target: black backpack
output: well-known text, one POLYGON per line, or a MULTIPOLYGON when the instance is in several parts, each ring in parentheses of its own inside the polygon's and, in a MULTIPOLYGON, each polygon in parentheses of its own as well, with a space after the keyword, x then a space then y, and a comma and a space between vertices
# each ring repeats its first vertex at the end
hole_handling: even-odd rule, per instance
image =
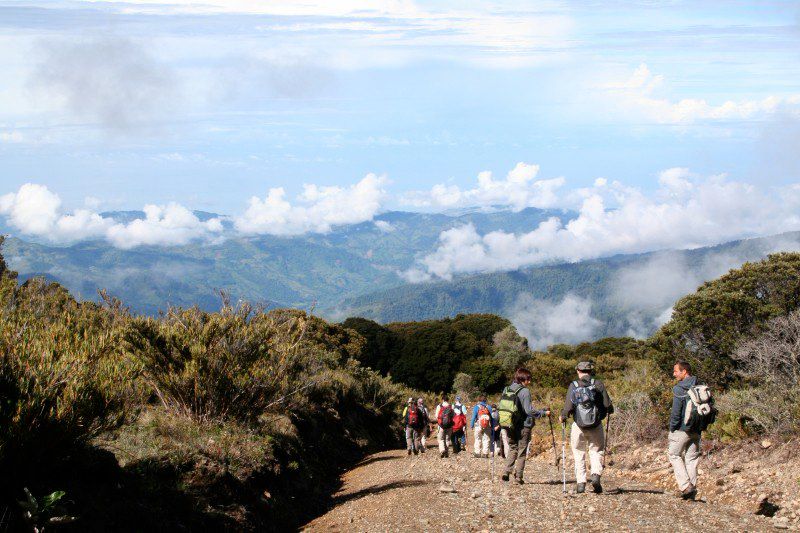
POLYGON ((449 429, 453 427, 454 419, 454 412, 451 406, 442 406, 440 409, 438 423, 443 429, 449 429))
POLYGON ((603 417, 600 406, 601 401, 598 401, 598 392, 595 386, 595 380, 591 379, 589 385, 583 386, 577 381, 573 381, 573 389, 570 396, 570 400, 574 406, 574 412, 573 417, 576 424, 579 428, 584 429, 597 427, 601 422, 603 417))

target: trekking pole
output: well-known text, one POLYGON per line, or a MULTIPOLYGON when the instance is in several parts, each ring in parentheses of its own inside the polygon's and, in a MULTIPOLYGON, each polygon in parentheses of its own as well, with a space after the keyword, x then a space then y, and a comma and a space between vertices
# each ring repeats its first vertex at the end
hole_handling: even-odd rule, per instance
POLYGON ((560 459, 557 453, 557 451, 554 433, 552 418, 552 413, 548 418, 549 422, 549 426, 551 435, 552 444, 554 452, 554 462, 557 469, 558 470, 560 462, 560 459))
POLYGON ((561 463, 562 473, 562 491, 565 495, 567 491, 566 488, 566 483, 565 462, 566 430, 566 422, 562 422, 562 459, 561 463))
POLYGON ((606 423, 603 453, 603 460, 602 465, 604 469, 606 465, 606 451, 609 440, 610 433, 609 433, 611 413, 607 417, 606 423))

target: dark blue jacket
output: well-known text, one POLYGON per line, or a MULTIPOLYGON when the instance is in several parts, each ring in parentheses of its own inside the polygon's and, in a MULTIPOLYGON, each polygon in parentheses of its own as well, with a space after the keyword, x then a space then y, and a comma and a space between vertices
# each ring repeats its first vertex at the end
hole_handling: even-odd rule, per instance
POLYGON ((689 431, 684 422, 685 414, 688 398, 688 390, 697 384, 697 376, 690 376, 676 384, 673 388, 673 398, 672 407, 669 424, 669 431, 689 431))

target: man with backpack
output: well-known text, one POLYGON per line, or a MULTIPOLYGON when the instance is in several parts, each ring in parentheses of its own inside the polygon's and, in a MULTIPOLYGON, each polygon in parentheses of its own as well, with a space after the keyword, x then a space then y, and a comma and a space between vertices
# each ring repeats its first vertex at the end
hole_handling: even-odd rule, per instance
POLYGON ((449 446, 451 441, 455 415, 454 409, 449 403, 446 397, 442 397, 442 402, 436 407, 435 416, 437 421, 438 427, 437 439, 441 458, 446 458, 449 454, 449 446))
POLYGON ((421 449, 420 436, 424 428, 424 424, 425 418, 414 399, 410 397, 408 403, 403 412, 403 416, 405 427, 405 433, 408 455, 417 455, 421 449))
POLYGON ((426 452, 427 442, 427 438, 430 433, 430 417, 428 409, 424 406, 424 400, 421 396, 417 401, 418 408, 419 408, 422 414, 424 419, 424 423, 423 428, 420 433, 420 439, 421 445, 420 450, 421 454, 426 452))
POLYGON ((523 476, 526 459, 526 452, 534 423, 534 418, 539 418, 551 415, 548 409, 536 410, 532 408, 530 392, 528 386, 531 381, 531 374, 526 368, 518 368, 515 373, 513 382, 503 390, 499 404, 500 423, 501 429, 507 436, 508 447, 504 474, 502 476, 502 481, 508 481, 513 471, 517 483, 524 484, 523 476))
POLYGON ((701 433, 715 420, 716 414, 710 389, 705 385, 699 384, 696 376, 691 375, 691 365, 686 361, 678 360, 673 367, 673 376, 677 382, 673 389, 673 400, 669 425, 668 454, 682 498, 686 500, 694 500, 697 493, 697 483, 698 465, 701 452, 701 433))
POLYGON ((473 408, 470 426, 473 430, 474 442, 474 451, 473 456, 476 458, 488 458, 489 454, 490 442, 492 438, 492 415, 490 406, 486 402, 486 394, 481 394, 478 398, 478 402, 473 408))
POLYGON ((491 412, 492 420, 492 451, 502 458, 505 458, 505 451, 507 447, 506 443, 507 437, 504 439, 501 431, 499 419, 499 412, 496 404, 492 404, 492 414, 491 412))
POLYGON ((611 400, 602 381, 593 377, 594 371, 593 363, 585 361, 578 363, 576 369, 578 378, 569 385, 560 419, 563 425, 571 414, 573 422, 570 432, 570 443, 574 458, 576 479, 576 493, 584 493, 587 480, 586 471, 586 457, 588 448, 592 485, 594 493, 602 493, 601 477, 603 469, 603 457, 605 445, 605 433, 601 422, 614 411, 611 400))

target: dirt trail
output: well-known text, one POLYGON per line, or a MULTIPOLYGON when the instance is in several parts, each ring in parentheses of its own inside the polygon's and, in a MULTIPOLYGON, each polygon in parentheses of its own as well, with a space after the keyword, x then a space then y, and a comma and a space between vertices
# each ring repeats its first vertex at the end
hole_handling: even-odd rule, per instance
POLYGON ((728 507, 701 501, 685 502, 663 489, 626 478, 622 472, 609 468, 603 478, 604 494, 575 494, 571 460, 567 464, 567 496, 562 493, 561 477, 554 466, 541 459, 529 458, 525 473, 526 485, 499 481, 503 459, 496 458, 494 483, 490 481, 491 460, 473 458, 469 451, 442 460, 434 447, 425 454, 408 457, 403 449, 374 454, 343 476, 343 486, 335 496, 331 510, 305 526, 305 531, 543 531, 547 530, 624 531, 756 531, 774 530, 769 520, 759 516, 742 514, 728 507))

